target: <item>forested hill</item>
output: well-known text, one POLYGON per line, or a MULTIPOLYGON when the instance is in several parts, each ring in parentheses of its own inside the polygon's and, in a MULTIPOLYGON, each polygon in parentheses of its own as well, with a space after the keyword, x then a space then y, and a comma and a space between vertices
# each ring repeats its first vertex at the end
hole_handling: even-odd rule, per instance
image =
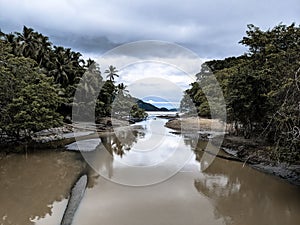
POLYGON ((214 96, 214 89, 212 85, 212 76, 215 76, 221 86, 225 98, 227 111, 227 122, 234 125, 236 132, 242 134, 247 138, 252 136, 264 139, 267 143, 273 146, 273 156, 280 161, 281 159, 293 161, 300 159, 300 27, 293 24, 287 26, 281 24, 271 29, 264 31, 253 25, 248 25, 247 35, 241 39, 240 44, 245 45, 249 50, 245 54, 238 57, 232 57, 221 60, 215 60, 209 61, 202 65, 202 70, 196 76, 198 81, 191 84, 189 89, 185 91, 185 95, 181 102, 181 110, 188 112, 188 105, 189 97, 193 101, 200 116, 210 117, 210 109, 206 98, 202 89, 210 90, 211 97, 215 99, 214 104, 218 106, 219 96, 214 96), (209 67, 210 72, 206 72, 209 67))
POLYGON ((173 109, 170 110, 164 107, 160 108, 157 107, 149 103, 147 103, 141 100, 137 100, 137 105, 138 103, 139 108, 144 109, 146 111, 175 111, 177 110, 173 109))
MULTIPOLYGON (((42 34, 35 31, 31 28, 24 26, 23 31, 6 34, 0 31, 0 134, 0 140, 6 141, 11 138, 13 140, 30 139, 33 133, 40 130, 61 125, 64 122, 70 121, 75 91, 80 91, 82 99, 90 93, 96 93, 102 87, 96 102, 95 115, 99 118, 111 115, 114 99, 118 96, 122 101, 115 102, 114 107, 121 111, 130 112, 132 117, 142 118, 146 117, 145 111, 137 106, 128 92, 125 84, 116 82, 114 78, 119 77, 117 68, 112 65, 107 68, 100 68, 92 59, 84 60, 79 52, 74 52, 69 48, 65 48, 61 46, 54 46, 47 37, 42 34), (127 105, 133 106, 132 109, 123 109, 127 105), (86 74, 87 80, 82 79, 83 74, 86 74)), ((91 102, 78 102, 76 104, 88 104, 91 102)), ((91 101, 88 97, 85 101, 91 101)), ((122 117, 121 113, 117 114, 122 117)))

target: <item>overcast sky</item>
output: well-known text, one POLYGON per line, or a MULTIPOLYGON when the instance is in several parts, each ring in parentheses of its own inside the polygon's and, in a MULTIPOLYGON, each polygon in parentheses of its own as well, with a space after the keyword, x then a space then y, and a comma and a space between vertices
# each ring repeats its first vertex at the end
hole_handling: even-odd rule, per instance
MULTIPOLYGON (((62 45, 81 52, 86 57, 92 56, 96 58, 115 47, 128 42, 144 40, 158 40, 176 43, 193 51, 202 59, 218 59, 230 56, 236 56, 244 53, 246 49, 238 43, 245 34, 247 24, 253 24, 263 29, 271 28, 280 23, 289 24, 293 22, 300 23, 300 5, 299 0, 243 0, 188 0, 184 1, 174 0, 111 0, 107 1, 89 0, 0 0, 0 28, 5 32, 21 31, 23 25, 31 27, 48 36, 55 45, 62 45)), ((163 59, 166 55, 177 58, 176 52, 167 53, 159 55, 163 59)), ((185 88, 191 80, 187 79, 184 86, 182 79, 178 78, 181 87, 185 88)), ((135 74, 140 74, 146 69, 139 65, 135 74)), ((127 81, 128 86, 132 81, 127 74, 127 81)), ((164 74, 164 69, 159 70, 164 74)), ((155 76, 161 76, 158 72, 155 76)), ((170 67, 165 69, 170 71, 170 67)))

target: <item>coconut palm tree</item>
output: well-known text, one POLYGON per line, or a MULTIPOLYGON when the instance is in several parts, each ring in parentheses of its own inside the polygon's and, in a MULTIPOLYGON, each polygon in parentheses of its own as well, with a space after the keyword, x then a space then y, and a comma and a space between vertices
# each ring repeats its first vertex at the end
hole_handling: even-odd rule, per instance
POLYGON ((111 65, 110 65, 108 69, 106 70, 105 71, 106 75, 107 73, 107 78, 111 81, 113 82, 115 78, 115 77, 119 77, 118 73, 117 75, 118 70, 116 70, 116 67, 115 67, 111 65))
POLYGON ((69 77, 68 75, 71 69, 70 61, 68 57, 64 48, 62 47, 60 47, 54 46, 54 50, 50 62, 51 60, 51 66, 52 68, 49 73, 50 73, 51 76, 53 76, 56 82, 62 85, 62 87, 66 87, 69 83, 69 77))
POLYGON ((12 48, 12 53, 19 56, 23 54, 20 53, 20 50, 18 42, 15 35, 12 33, 8 33, 10 34, 5 34, 4 39, 6 42, 7 40, 8 44, 9 42, 12 48))
POLYGON ((24 57, 28 57, 32 58, 36 57, 37 53, 37 37, 36 39, 37 34, 32 28, 28 28, 25 26, 23 27, 23 31, 22 33, 16 32, 17 38, 18 44, 19 42, 20 51, 24 57))
POLYGON ((123 96, 126 96, 129 92, 126 88, 128 87, 122 83, 120 83, 119 85, 118 83, 117 90, 118 88, 118 93, 123 96))
POLYGON ((52 43, 50 42, 48 37, 41 35, 43 34, 38 34, 37 37, 37 54, 36 61, 37 61, 39 66, 46 64, 46 62, 50 60, 50 54, 52 43))

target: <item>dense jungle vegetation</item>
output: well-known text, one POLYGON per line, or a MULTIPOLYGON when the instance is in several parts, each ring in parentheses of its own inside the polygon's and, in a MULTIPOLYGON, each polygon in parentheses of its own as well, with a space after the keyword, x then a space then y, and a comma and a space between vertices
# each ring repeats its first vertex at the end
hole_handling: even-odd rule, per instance
POLYGON ((264 31, 253 25, 248 25, 247 35, 241 39, 240 44, 245 45, 249 50, 243 55, 236 57, 230 57, 223 60, 215 60, 209 61, 202 65, 202 70, 196 76, 198 81, 191 84, 189 89, 185 91, 185 95, 181 102, 181 110, 188 112, 188 100, 191 99, 196 107, 199 116, 210 117, 210 107, 203 90, 208 89, 210 94, 218 102, 220 96, 214 96, 214 87, 211 81, 212 76, 216 77, 223 91, 226 104, 227 114, 227 123, 235 125, 235 132, 239 135, 243 135, 247 138, 253 137, 262 139, 272 146, 272 150, 278 159, 291 160, 299 160, 300 150, 300 27, 294 24, 288 25, 279 24, 279 25, 271 29, 264 31))
POLYGON ((71 49, 53 45, 46 36, 35 31, 31 28, 24 26, 23 31, 7 34, 0 31, 0 136, 2 140, 15 139, 29 139, 34 132, 48 128, 59 126, 66 122, 70 122, 74 95, 79 83, 81 83, 80 89, 86 93, 91 92, 96 92, 97 88, 101 87, 100 93, 97 99, 95 111, 96 115, 96 119, 111 115, 112 105, 116 96, 121 96, 123 105, 132 105, 130 112, 133 118, 144 118, 146 115, 144 110, 140 109, 137 105, 131 102, 135 99, 130 96, 123 83, 116 84, 115 78, 119 76, 117 70, 114 66, 110 66, 104 71, 105 79, 103 79, 99 66, 92 59, 84 60, 81 53, 72 51, 71 49), (89 73, 91 78, 90 82, 81 82, 84 73, 89 73))

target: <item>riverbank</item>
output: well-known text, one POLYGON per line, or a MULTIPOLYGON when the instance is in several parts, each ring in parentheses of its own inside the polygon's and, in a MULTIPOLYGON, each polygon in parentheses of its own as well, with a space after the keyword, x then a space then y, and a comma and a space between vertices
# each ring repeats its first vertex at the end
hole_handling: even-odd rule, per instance
POLYGON ((51 128, 47 129, 37 132, 32 135, 31 140, 23 141, 13 141, 1 142, 0 145, 1 150, 0 153, 0 159, 4 157, 6 154, 13 153, 27 153, 30 151, 48 149, 60 150, 64 150, 66 145, 75 142, 77 138, 94 135, 99 136, 95 133, 109 132, 113 132, 115 128, 119 128, 128 126, 134 122, 126 120, 121 120, 108 117, 102 117, 104 118, 99 118, 95 124, 87 123, 64 124, 63 126, 59 127, 51 128))
MULTIPOLYGON (((274 175, 288 181, 293 184, 300 185, 300 163, 298 162, 291 164, 284 162, 280 162, 276 160, 272 151, 272 146, 268 146, 264 141, 257 138, 246 139, 240 136, 228 135, 226 132, 224 138, 222 145, 220 149, 229 155, 236 158, 243 163, 249 165, 254 168, 266 173, 274 175)), ((165 125, 167 127, 175 130, 180 133, 185 133, 198 132, 202 134, 200 137, 206 140, 213 133, 217 133, 223 131, 225 131, 224 127, 225 125, 217 120, 207 119, 203 118, 191 117, 192 118, 173 119, 169 120, 165 125)))
POLYGON ((221 122, 216 119, 212 119, 193 117, 188 117, 186 118, 179 119, 177 118, 171 119, 167 122, 165 126, 172 129, 179 131, 179 130, 185 132, 201 131, 220 132, 224 131, 224 129, 225 125, 221 122))

